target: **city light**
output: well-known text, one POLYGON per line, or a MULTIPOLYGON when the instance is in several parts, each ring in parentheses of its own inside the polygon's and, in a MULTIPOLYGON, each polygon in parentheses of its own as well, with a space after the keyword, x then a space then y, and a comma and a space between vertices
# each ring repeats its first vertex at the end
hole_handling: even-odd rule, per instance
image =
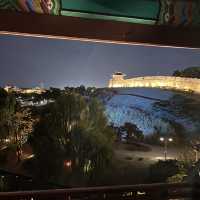
POLYGON ((163 142, 164 142, 164 159, 166 162, 167 158, 168 144, 168 142, 173 142, 173 138, 164 137, 160 137, 160 141, 163 142))
POLYGON ((70 160, 65 160, 64 163, 64 167, 68 168, 71 167, 72 163, 72 161, 70 160))
POLYGON ((5 139, 6 144, 7 143, 10 142, 10 139, 5 139))
POLYGON ((173 138, 168 138, 160 137, 160 141, 162 142, 168 140, 170 142, 174 141, 173 140, 173 138))
POLYGON ((174 140, 172 138, 168 138, 168 141, 171 142, 174 140))
POLYGON ((160 141, 164 141, 164 138, 162 137, 161 136, 160 141))

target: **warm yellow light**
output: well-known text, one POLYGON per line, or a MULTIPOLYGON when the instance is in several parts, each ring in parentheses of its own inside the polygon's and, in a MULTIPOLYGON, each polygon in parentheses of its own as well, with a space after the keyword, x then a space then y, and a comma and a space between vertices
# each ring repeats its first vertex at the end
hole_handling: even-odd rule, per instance
POLYGON ((169 138, 168 141, 171 142, 173 141, 173 138, 169 138))
POLYGON ((165 140, 162 136, 160 139, 160 141, 164 141, 165 140))

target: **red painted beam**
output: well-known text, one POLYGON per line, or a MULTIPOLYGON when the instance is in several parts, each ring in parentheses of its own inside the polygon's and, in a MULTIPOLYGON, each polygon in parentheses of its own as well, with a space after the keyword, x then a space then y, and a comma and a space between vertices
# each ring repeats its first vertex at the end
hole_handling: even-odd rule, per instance
POLYGON ((196 48, 200 48, 200 28, 184 27, 175 27, 152 25, 148 25, 134 24, 130 23, 99 20, 95 20, 72 17, 56 16, 43 15, 20 13, 10 12, 1 10, 0 13, 0 34, 15 34, 31 36, 46 37, 62 39, 69 39, 90 41, 99 42, 108 42, 115 43, 134 44, 151 45, 162 46, 181 47, 196 48))

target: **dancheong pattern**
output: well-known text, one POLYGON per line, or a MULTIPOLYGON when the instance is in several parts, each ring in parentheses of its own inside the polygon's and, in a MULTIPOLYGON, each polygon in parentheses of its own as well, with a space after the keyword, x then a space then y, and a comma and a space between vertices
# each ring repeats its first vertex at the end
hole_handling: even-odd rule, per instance
POLYGON ((32 12, 42 14, 60 15, 69 16, 110 20, 122 21, 135 23, 148 24, 166 25, 179 26, 200 26, 200 0, 133 0, 93 0, 0 0, 0 9, 12 10, 16 11, 25 12, 32 12))
POLYGON ((48 14, 58 15, 60 10, 60 1, 56 0, 0 0, 0 8, 2 9, 6 9, 18 11, 28 12, 32 12, 48 14))
POLYGON ((178 26, 182 25, 183 26, 200 26, 200 0, 162 0, 160 1, 161 5, 159 19, 158 24, 162 24, 178 26))

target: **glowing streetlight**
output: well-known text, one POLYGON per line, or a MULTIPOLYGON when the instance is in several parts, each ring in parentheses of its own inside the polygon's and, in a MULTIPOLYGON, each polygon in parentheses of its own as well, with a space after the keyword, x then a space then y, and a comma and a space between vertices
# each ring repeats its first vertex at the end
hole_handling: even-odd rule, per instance
POLYGON ((173 138, 168 138, 168 141, 171 142, 173 141, 173 138))
POLYGON ((198 159, 199 161, 198 154, 200 151, 200 143, 196 143, 198 144, 192 144, 192 147, 195 153, 195 160, 197 163, 198 159))
POLYGON ((160 141, 164 142, 162 141, 166 140, 162 137, 160 139, 160 141))
POLYGON ((64 160, 64 167, 66 168, 70 168, 72 164, 72 161, 70 160, 64 160))
POLYGON ((163 142, 164 142, 164 159, 166 162, 167 158, 167 154, 168 142, 173 142, 173 138, 161 137, 160 136, 160 141, 163 142))

